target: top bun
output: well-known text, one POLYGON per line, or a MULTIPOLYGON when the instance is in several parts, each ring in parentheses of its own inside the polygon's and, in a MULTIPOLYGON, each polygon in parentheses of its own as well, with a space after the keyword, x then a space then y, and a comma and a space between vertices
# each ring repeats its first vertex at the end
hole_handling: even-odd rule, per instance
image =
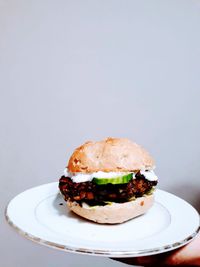
POLYGON ((154 161, 147 151, 137 144, 125 138, 108 138, 101 141, 95 142, 89 141, 84 144, 76 149, 70 158, 68 164, 68 171, 74 173, 78 172, 85 173, 91 173, 100 171, 107 172, 129 172, 148 169, 148 170, 154 168, 154 161))

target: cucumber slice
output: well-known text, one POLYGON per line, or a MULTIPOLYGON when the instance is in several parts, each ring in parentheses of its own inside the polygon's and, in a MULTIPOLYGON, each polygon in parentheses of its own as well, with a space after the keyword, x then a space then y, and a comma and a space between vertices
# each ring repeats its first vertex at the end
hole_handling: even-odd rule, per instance
POLYGON ((94 177, 92 181, 97 184, 100 185, 104 185, 109 183, 114 184, 123 184, 127 183, 132 179, 133 175, 134 174, 130 173, 126 175, 125 175, 112 178, 98 178, 94 177))

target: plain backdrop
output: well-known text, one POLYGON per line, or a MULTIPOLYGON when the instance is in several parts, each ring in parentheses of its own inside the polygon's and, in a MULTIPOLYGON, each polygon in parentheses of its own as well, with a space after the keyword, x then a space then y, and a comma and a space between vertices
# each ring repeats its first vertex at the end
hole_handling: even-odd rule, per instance
POLYGON ((127 137, 143 145, 155 158, 157 167, 156 172, 159 177, 159 188, 172 192, 183 198, 200 210, 200 188, 199 183, 200 169, 199 165, 200 157, 200 22, 200 1, 172 0, 165 1, 106 0, 99 1, 63 0, 58 1, 48 0, 0 0, 0 171, 1 191, 0 195, 1 211, 1 234, 0 244, 1 266, 6 267, 58 267, 102 266, 106 264, 113 267, 126 265, 103 258, 70 254, 38 245, 21 237, 5 223, 4 210, 8 201, 27 188, 58 180, 73 149, 86 140, 98 140, 108 136, 127 137))

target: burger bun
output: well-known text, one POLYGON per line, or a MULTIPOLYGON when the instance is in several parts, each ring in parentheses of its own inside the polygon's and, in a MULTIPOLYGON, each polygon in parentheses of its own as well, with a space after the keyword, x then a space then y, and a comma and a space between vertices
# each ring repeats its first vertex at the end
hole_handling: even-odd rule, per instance
POLYGON ((154 198, 153 194, 149 195, 146 195, 142 197, 139 197, 134 200, 123 203, 117 203, 113 202, 104 206, 92 206, 84 205, 80 206, 77 202, 73 201, 73 202, 68 200, 67 205, 71 211, 72 211, 78 215, 89 220, 102 224, 117 224, 122 223, 143 214, 147 212, 152 206, 154 202, 154 198))

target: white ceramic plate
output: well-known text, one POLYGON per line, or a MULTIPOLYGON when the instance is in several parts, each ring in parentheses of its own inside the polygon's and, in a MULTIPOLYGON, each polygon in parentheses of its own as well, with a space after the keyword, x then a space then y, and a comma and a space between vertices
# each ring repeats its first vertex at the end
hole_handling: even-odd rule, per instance
POLYGON ((171 194, 161 190, 157 190, 155 194, 155 203, 151 209, 144 215, 140 216, 122 224, 114 225, 101 225, 86 220, 74 214, 67 209, 63 199, 58 190, 58 183, 50 183, 30 189, 16 196, 8 205, 6 211, 6 216, 8 223, 16 229, 22 235, 36 242, 55 248, 72 252, 111 257, 132 257, 144 255, 151 255, 175 249, 184 245, 192 240, 198 232, 199 228, 199 215, 195 209, 189 204, 183 200, 171 194))

